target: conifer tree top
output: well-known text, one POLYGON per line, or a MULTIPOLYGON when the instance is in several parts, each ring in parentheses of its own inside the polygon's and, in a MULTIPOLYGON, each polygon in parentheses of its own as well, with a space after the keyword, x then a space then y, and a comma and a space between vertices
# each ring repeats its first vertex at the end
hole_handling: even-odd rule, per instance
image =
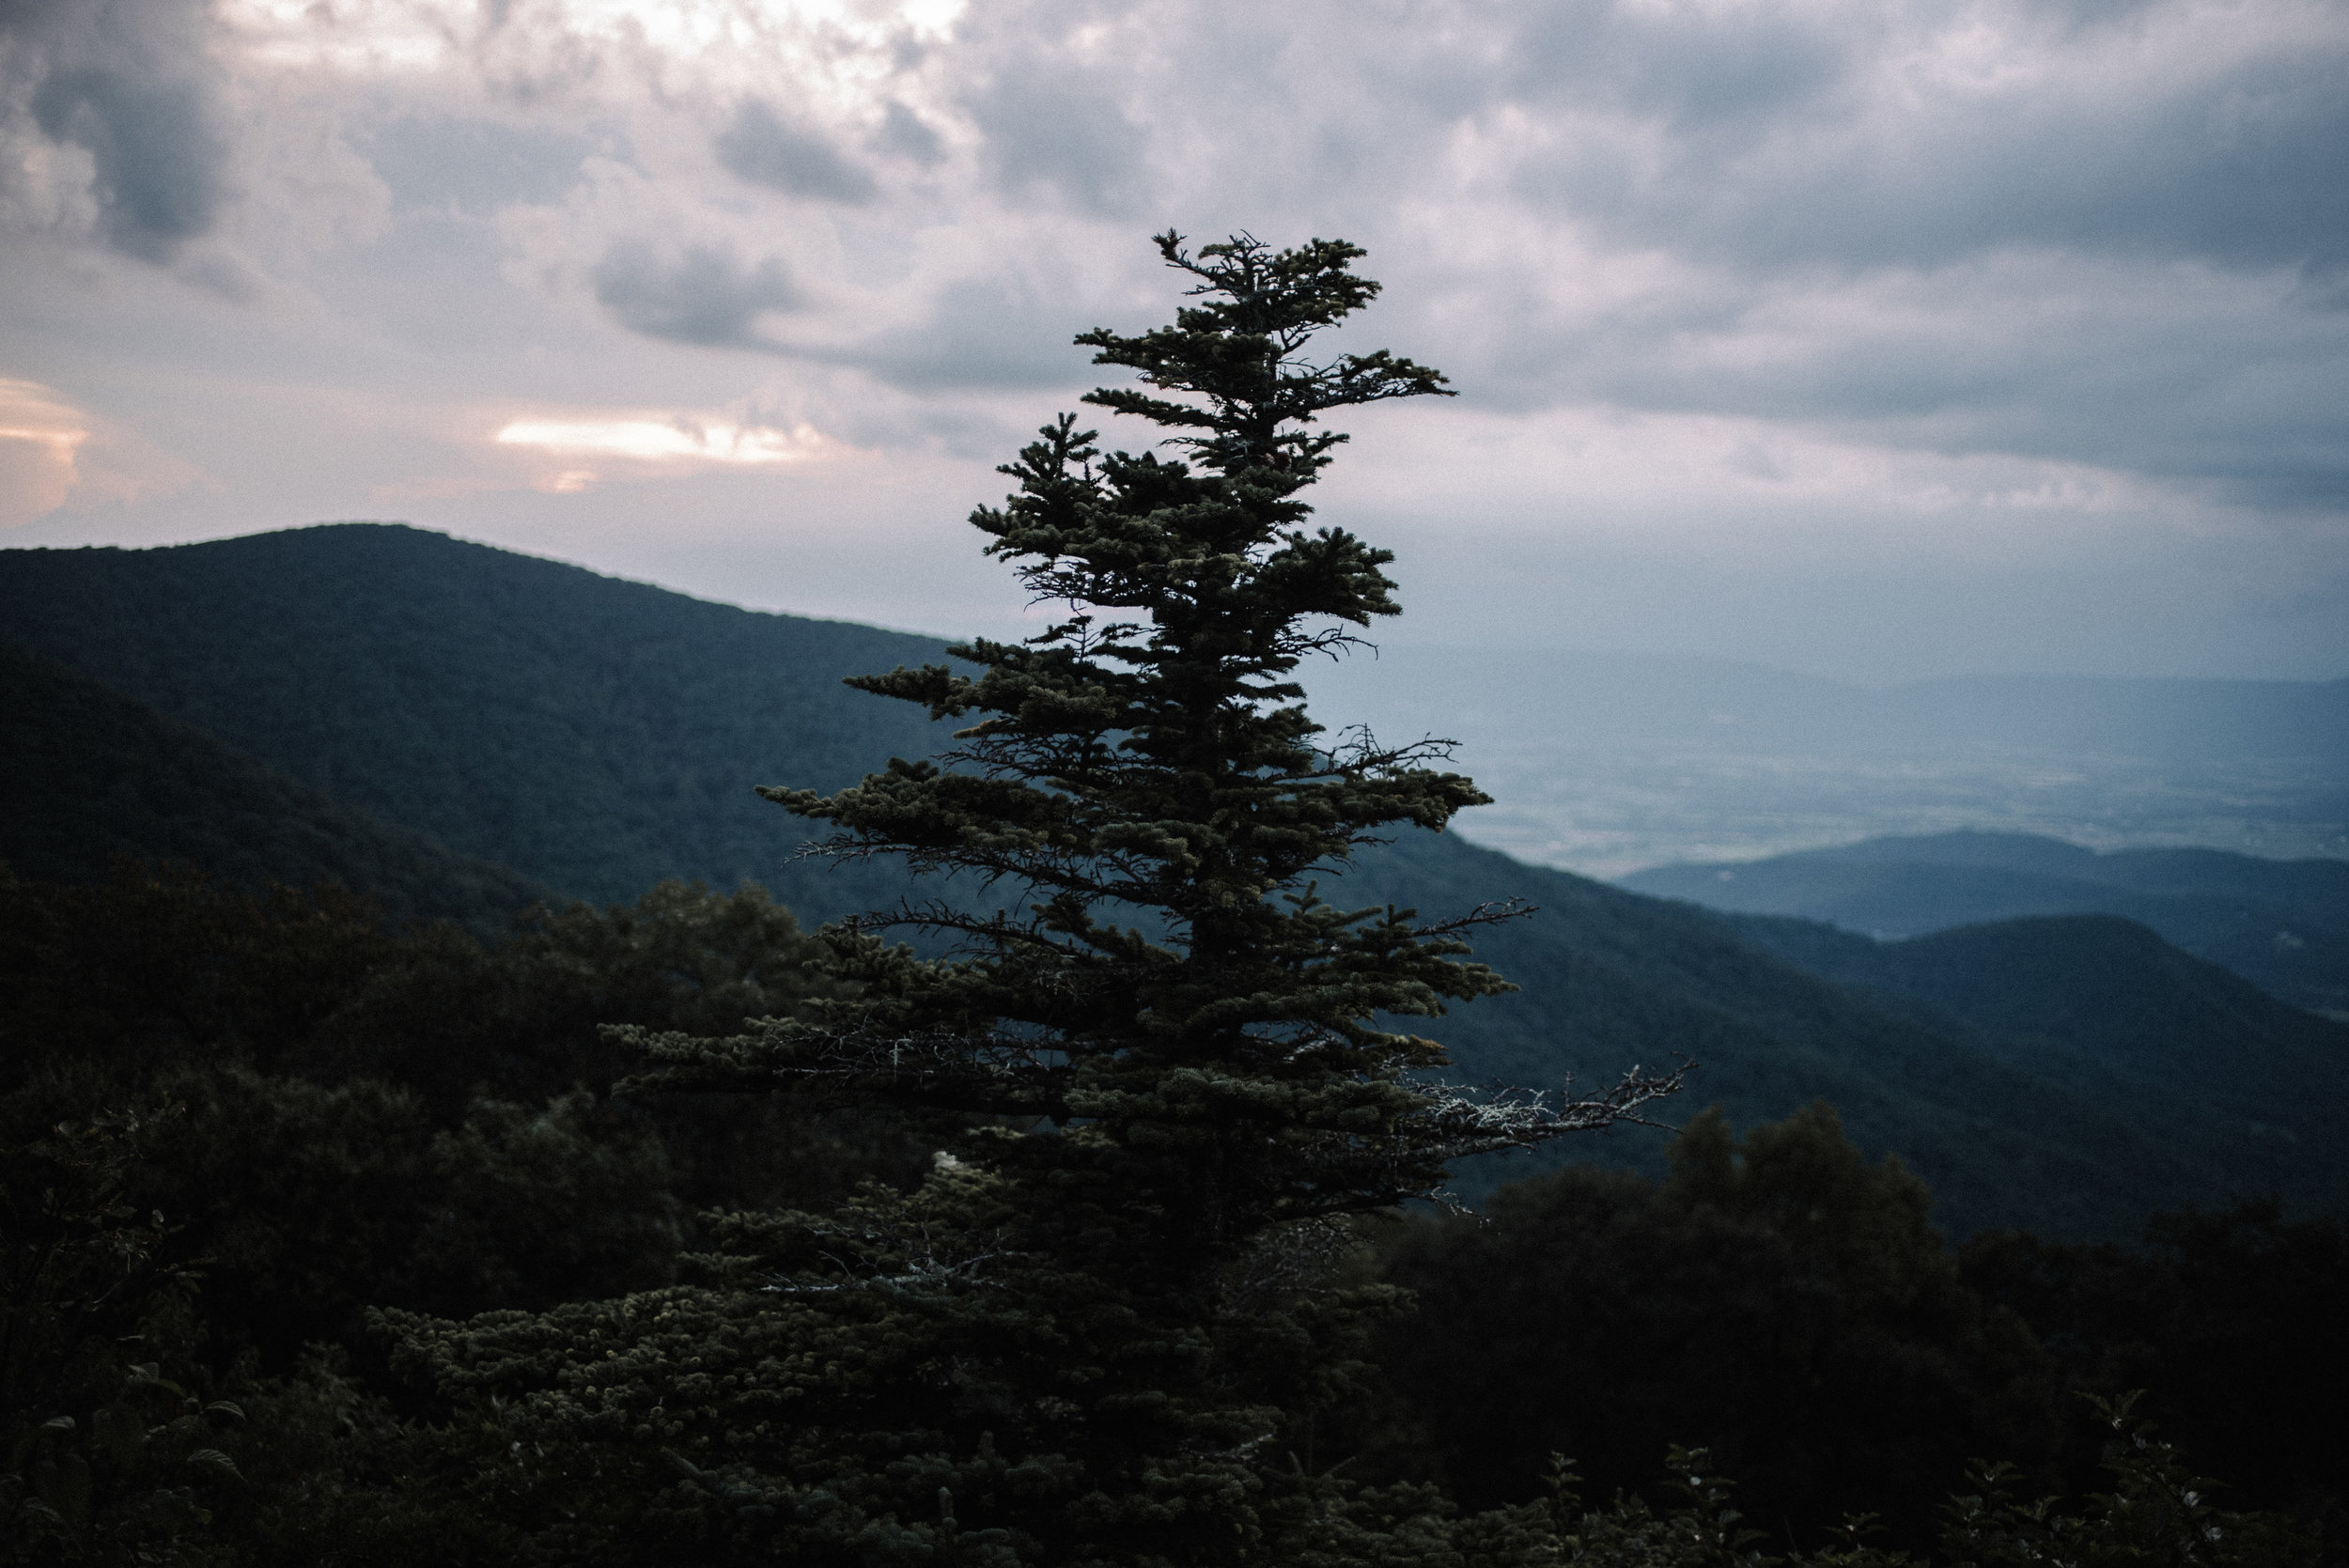
POLYGON ((1382 350, 1315 364, 1297 357, 1313 336, 1372 303, 1381 285, 1352 273, 1349 263, 1367 253, 1345 241, 1317 241, 1278 253, 1245 233, 1202 248, 1195 256, 1183 249, 1183 237, 1171 229, 1155 240, 1167 263, 1200 279, 1188 294, 1206 303, 1177 311, 1175 324, 1132 337, 1096 328, 1074 341, 1099 349, 1095 363, 1133 367, 1149 387, 1193 392, 1205 407, 1125 389, 1098 389, 1083 400, 1173 427, 1205 429, 1209 435, 1169 437, 1167 443, 1190 449, 1203 466, 1225 473, 1254 467, 1293 474, 1300 486, 1329 461, 1329 448, 1348 439, 1341 432, 1306 432, 1323 410, 1409 396, 1454 396, 1441 373, 1382 350))
POLYGON ((1579 1122, 1525 1105, 1480 1106, 1415 1084, 1441 1051, 1387 1023, 1512 988, 1469 956, 1461 938, 1496 910, 1423 924, 1412 909, 1336 907, 1322 898, 1357 848, 1409 830, 1438 830, 1485 798, 1464 775, 1433 768, 1440 743, 1385 748, 1359 730, 1331 739, 1306 713, 1293 672, 1309 655, 1342 655, 1375 617, 1396 613, 1387 551, 1311 518, 1301 495, 1345 437, 1318 423, 1341 407, 1449 392, 1439 372, 1385 351, 1315 358, 1315 337, 1375 299, 1379 286, 1351 270, 1363 252, 1336 239, 1278 251, 1244 233, 1192 251, 1171 230, 1155 243, 1190 286, 1173 324, 1131 335, 1100 327, 1075 340, 1142 383, 1094 391, 1085 401, 1156 427, 1170 453, 1105 451, 1066 413, 1003 469, 1017 489, 971 519, 1040 601, 1065 606, 1064 619, 1023 644, 976 640, 949 650, 971 669, 940 664, 850 681, 961 722, 952 749, 932 761, 898 761, 843 792, 761 791, 836 831, 821 853, 901 859, 913 873, 949 876, 948 898, 907 905, 832 933, 859 994, 818 1023, 777 1022, 754 1039, 655 1046, 683 1074, 806 1084, 1061 1129, 1007 1140, 993 1123, 957 1146, 990 1169, 1081 1171, 1126 1218, 1152 1214, 1149 1255, 1204 1264, 1286 1219, 1382 1206, 1439 1184, 1447 1157, 1545 1138, 1579 1122), (921 962, 882 937, 908 926, 957 943, 953 956, 921 962))

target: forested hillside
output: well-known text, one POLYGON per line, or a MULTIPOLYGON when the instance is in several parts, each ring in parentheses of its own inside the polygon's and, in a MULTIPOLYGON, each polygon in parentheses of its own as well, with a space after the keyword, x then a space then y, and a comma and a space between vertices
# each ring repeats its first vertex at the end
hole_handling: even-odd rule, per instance
POLYGON ((2139 922, 2186 952, 2232 970, 2298 1007, 2349 1012, 2349 860, 2275 861, 2209 849, 2153 848, 2095 852, 2044 836, 1970 831, 1918 837, 1890 837, 1732 865, 1677 864, 1655 867, 1619 879, 1625 888, 1734 912, 1797 916, 1882 938, 1907 937, 1960 925, 2031 916, 2108 913, 2139 922))
POLYGON ((1811 973, 1859 988, 2036 1078, 2063 1087, 2183 1157, 2226 1168, 2246 1189, 2283 1192, 2305 1209, 2349 1206, 2349 1173, 2319 1152, 2336 1141, 2349 1066, 2349 1028, 2279 1001, 2234 974, 2171 946, 2143 925, 2110 916, 2042 917, 1960 927, 1896 942, 1879 942, 1821 924, 1769 916, 1735 916, 1732 924, 1756 942, 1811 973))
POLYGON ((370 893, 394 920, 452 918, 486 933, 501 930, 518 909, 555 895, 545 885, 499 865, 457 855, 431 838, 348 803, 46 658, 0 641, 0 861, 28 877, 75 882, 101 877, 119 860, 191 862, 250 889, 271 880, 297 888, 327 881, 370 893))
MULTIPOLYGON (((802 824, 750 793, 754 783, 836 785, 942 738, 916 709, 843 688, 840 676, 937 658, 936 645, 905 634, 745 612, 408 529, 346 524, 160 551, 0 551, 0 613, 54 657, 245 748, 268 764, 470 855, 503 862, 570 897, 621 901, 667 877, 762 883, 809 922, 895 902, 905 884, 879 869, 815 870, 788 859, 802 824)), ((1428 1024, 1467 1079, 1553 1087, 1569 1072, 1596 1082, 1634 1063, 1702 1063, 1688 1111, 1719 1100, 1740 1125, 1782 1117, 1824 1096, 1864 1149, 1900 1152, 1935 1188, 1937 1221, 1956 1232, 2017 1225, 2061 1236, 2130 1236, 2151 1210, 2278 1190, 2303 1204, 2336 1191, 2341 1162, 2328 1141, 2242 1134, 2248 1120, 2284 1130, 2338 1111, 2349 1086, 2317 1076, 2274 1093, 2263 1050, 2323 1051, 2324 1030, 2238 1037, 2234 1014, 2196 1014, 2168 1048, 2241 1063, 2247 1088, 2217 1116, 2199 1085, 2146 1065, 2119 1100, 2045 1052, 2058 1015, 1987 1023, 1812 972, 1699 912, 1474 848, 1455 835, 1410 835, 1327 889, 1341 903, 1397 902, 1439 916, 1517 896, 1539 911, 1479 934, 1477 951, 1523 988, 1428 1024)), ((1659 1136, 1628 1131, 1606 1140, 1604 1157, 1655 1170, 1659 1136)), ((1506 1159, 1465 1168, 1460 1188, 1472 1196, 1532 1166, 1506 1159)), ((45 742, 54 754, 98 755, 108 743, 82 736, 45 742)), ((81 707, 45 709, 58 724, 80 725, 81 707)), ((162 838, 147 852, 202 854, 162 838)))
POLYGON ((796 907, 826 916, 882 901, 890 888, 787 864, 799 826, 751 793, 757 784, 837 788, 893 754, 925 755, 936 743, 918 711, 844 690, 843 676, 940 658, 938 643, 860 626, 752 613, 403 527, 350 523, 151 551, 8 551, 0 555, 0 618, 17 641, 355 805, 432 835, 459 853, 514 865, 573 898, 628 900, 665 877, 693 877, 723 888, 753 877, 796 907))
MULTIPOLYGON (((1957 1232, 2016 1225, 2065 1236, 2130 1236, 2148 1210, 2283 1192, 2298 1209, 2339 1203, 2348 1171, 2323 1129, 2349 1110, 2349 1027, 2287 1007, 2130 926, 2132 965, 2116 970, 2108 943, 2049 944, 2034 928, 1992 925, 1944 951, 1947 993, 1921 999, 1875 971, 1822 963, 1815 945, 1667 901, 1632 897, 1604 884, 1523 864, 1459 842, 1416 839, 1366 861, 1354 878, 1371 894, 1458 908, 1479 889, 1501 889, 1541 905, 1539 917, 1481 934, 1477 952, 1526 988, 1433 1025, 1471 1074, 1512 1083, 1554 1080, 1559 1063, 1591 1080, 1678 1048, 1704 1063, 1692 1097, 1723 1105, 1739 1125, 1781 1118, 1815 1098, 1833 1103, 1862 1147, 1896 1152, 1934 1187, 1937 1221, 1957 1232), (2133 989, 2132 981, 2184 972, 2197 1005, 2181 1007, 2176 986, 2133 989)), ((1619 1158, 1636 1161, 1636 1135, 1615 1134, 1619 1158)), ((1876 944, 1826 930, 1835 943, 1876 944)))

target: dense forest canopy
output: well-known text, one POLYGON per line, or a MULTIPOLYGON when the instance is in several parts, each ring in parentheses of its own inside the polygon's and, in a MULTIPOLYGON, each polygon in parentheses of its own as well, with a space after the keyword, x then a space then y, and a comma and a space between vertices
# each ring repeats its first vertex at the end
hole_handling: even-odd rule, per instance
MULTIPOLYGON (((931 1169, 925 1129, 890 1115, 798 1114, 772 1096, 680 1095, 614 1101, 600 1018, 699 1033, 820 995, 819 946, 763 899, 664 888, 636 905, 536 917, 490 946, 448 927, 389 936, 364 903, 131 873, 90 886, 0 883, 7 1255, 11 1561, 194 1560, 385 1564, 561 1559, 518 1542, 535 1478, 501 1463, 513 1437, 492 1410, 447 1406, 391 1372, 369 1306, 467 1316, 617 1296, 692 1274, 717 1211, 744 1205, 831 1212, 867 1179, 907 1191, 931 1169)), ((1906 1540, 1934 1540, 1959 1450, 2017 1461, 2028 1489, 2097 1489, 2102 1433, 2078 1397, 2149 1389, 2140 1408, 2229 1483, 2226 1506, 2287 1509, 2339 1529, 2341 1446, 2333 1422, 2349 1374, 2332 1326, 2349 1307, 2349 1232, 2255 1209, 2165 1221, 2145 1249, 2066 1246, 2000 1232, 1952 1251, 1916 1223, 1914 1178, 1873 1171, 1821 1113, 1744 1140, 1812 1156, 1751 1162, 1729 1197, 1584 1167, 1503 1192, 1484 1222, 1429 1218, 1362 1236, 1328 1284, 1404 1286, 1419 1305, 1362 1343, 1356 1385, 1309 1432, 1314 1465, 1373 1481, 1442 1479, 1470 1503, 1545 1498, 1550 1452, 1573 1454, 1597 1504, 1620 1485, 1665 1508, 1664 1443, 1705 1443, 1775 1552, 1855 1508, 1876 1512, 1906 1540), (1906 1426, 1923 1376, 1958 1428, 1906 1426)))

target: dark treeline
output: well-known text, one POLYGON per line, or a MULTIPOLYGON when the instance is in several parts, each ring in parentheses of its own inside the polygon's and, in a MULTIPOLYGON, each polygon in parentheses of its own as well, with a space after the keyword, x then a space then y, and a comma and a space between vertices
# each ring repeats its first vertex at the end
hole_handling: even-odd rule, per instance
POLYGON ((1665 1180, 1580 1166, 1500 1189, 1484 1215, 1414 1220, 1384 1243, 1385 1279, 1412 1290, 1418 1312, 1389 1333, 1377 1355, 1394 1409, 1367 1441, 1379 1467, 1442 1477, 1469 1507, 1531 1496, 1556 1452, 1573 1456, 1598 1495, 1653 1485, 1657 1458, 1672 1443, 1703 1447, 1738 1487, 1739 1507, 1781 1546, 1815 1539, 1848 1515, 1874 1511, 1901 1545, 1922 1548, 1968 1459, 2000 1456, 2046 1492, 2091 1485, 2103 1435, 2091 1402, 2145 1390, 2139 1409, 2231 1485, 2230 1502, 2324 1519, 2339 1549, 2344 1452, 2326 1428, 2349 1388, 2349 1359, 2331 1327, 2349 1312, 2349 1234, 2337 1219, 2287 1221, 2272 1203, 2155 1218, 2141 1247, 2060 1245, 2019 1232, 1983 1233, 1952 1250, 1929 1222, 1930 1193, 1895 1157, 1870 1166, 1824 1104, 1737 1137, 1717 1111, 1693 1118, 1673 1144, 1665 1180))
MULTIPOLYGON (((12 1560, 427 1563, 530 1557, 525 1507, 502 1489, 498 1419, 396 1365, 377 1308, 459 1319, 623 1296, 692 1277, 715 1211, 829 1209, 866 1181, 903 1192, 928 1169, 933 1139, 908 1119, 747 1094, 612 1095, 626 1064, 599 1024, 718 1034, 836 991, 816 942, 765 895, 664 885, 632 906, 533 910, 493 943, 446 924, 388 931, 366 902, 334 889, 251 891, 129 862, 97 885, 0 880, 0 1147, 6 1147, 0 1371, 12 1560)), ((1978 1234, 1953 1252, 1930 1225, 1925 1187, 1893 1161, 1867 1164, 1825 1106, 1738 1136, 1714 1112, 1683 1130, 1663 1181, 1578 1166, 1501 1189, 1483 1217, 1421 1217, 1359 1231, 1339 1271, 1358 1287, 1402 1286, 1416 1305, 1361 1343, 1355 1381, 1313 1419, 1308 1461, 1368 1483, 1440 1481, 1468 1510, 1561 1503, 1553 1454, 1578 1467, 1581 1496, 1690 1516, 1667 1463, 1673 1444, 1703 1449, 1763 1553, 1823 1548, 1849 1514, 1875 1514, 1881 1545, 1929 1550, 1974 1458, 2011 1461, 2019 1496, 2092 1491, 2112 1431, 2086 1396, 2124 1398, 2226 1487, 2216 1507, 2263 1511, 2323 1532, 2327 1560, 2343 1560, 2341 1404, 2349 1394, 2349 1237, 2338 1220, 2291 1220, 2263 1206, 2156 1219, 2139 1248, 2061 1246, 2018 1232, 1978 1234)))

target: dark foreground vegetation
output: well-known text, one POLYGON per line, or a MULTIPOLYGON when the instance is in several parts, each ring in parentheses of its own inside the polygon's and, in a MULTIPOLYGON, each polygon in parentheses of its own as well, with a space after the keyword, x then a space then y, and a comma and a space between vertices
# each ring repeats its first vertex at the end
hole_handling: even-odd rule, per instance
MULTIPOLYGON (((665 885, 633 906, 538 912, 488 945, 452 925, 387 932, 364 902, 335 891, 245 893, 180 870, 125 867, 101 885, 0 884, 5 1219, 6 1560, 421 1563, 567 1560, 552 1525, 580 1514, 661 1561, 631 1526, 681 1470, 614 1483, 590 1432, 516 1453, 506 1413, 419 1378, 375 1308, 456 1318, 540 1312, 725 1279, 728 1212, 831 1212, 857 1192, 910 1194, 931 1167, 931 1137, 911 1118, 796 1111, 771 1094, 612 1095, 620 1063, 597 1023, 720 1033, 829 991, 816 943, 764 896, 665 885)), ((1952 1251, 1929 1225, 1924 1188, 1894 1163, 1868 1164, 1823 1107, 1736 1136, 1714 1114, 1683 1130, 1665 1181, 1579 1166, 1501 1189, 1484 1218, 1426 1216, 1359 1230, 1337 1244, 1330 1291, 1382 1299, 1342 1376, 1291 1435, 1297 1462, 1333 1487, 1440 1482, 1462 1507, 1583 1539, 1565 1560, 1726 1563, 1722 1531, 1752 1529, 1764 1556, 1830 1553, 1846 1514, 1876 1514, 1875 1543, 1952 1561, 2033 1561, 2019 1514, 1951 1537, 1952 1495, 1988 1498, 1968 1463, 2003 1458, 2013 1500, 2063 1494, 2105 1545, 2049 1551, 2046 1561, 2272 1561, 2343 1555, 2349 1235, 2338 1220, 2290 1220, 2263 1206, 2157 1219, 2139 1247, 2054 1245, 2022 1233, 1982 1234, 1952 1251), (2267 1531, 2193 1549, 2161 1510, 2187 1508, 2163 1479, 2171 1464, 2223 1478, 2193 1508, 2273 1514, 2267 1531), (2145 1390, 2132 1410, 2184 1452, 2136 1448, 2092 1405, 2145 1390), (1702 1449, 1700 1499, 1673 1479, 1672 1444, 1702 1449), (2127 1556, 2138 1527, 2172 1541, 2171 1555, 2127 1556), (1555 1454, 1572 1460, 1579 1491, 1561 1495, 1555 1454)), ((1470 1545, 1428 1542, 1423 1562, 1477 1560, 1470 1545)))
MULTIPOLYGON (((820 855, 897 879, 894 905, 808 933, 763 893, 664 882, 633 905, 537 907, 490 944, 455 923, 389 927, 363 899, 128 862, 95 882, 0 878, 1 1553, 24 1562, 488 1564, 1471 1568, 1558 1563, 2303 1563, 2338 1556, 2343 1231, 2256 1207, 2161 1220, 2139 1250, 1980 1234, 1952 1256, 1918 1178, 1862 1157, 1826 1105, 1736 1134, 1724 1114, 1692 1120, 1658 1179, 1573 1166, 1495 1197, 1487 1221, 1428 1206, 1454 1161, 1550 1147, 1645 1119, 1688 1076, 1633 1070, 1550 1096, 1449 1080, 1443 1047, 1401 1027, 1512 988, 1486 963, 1521 924, 1509 905, 1333 907, 1319 878, 1409 830, 1423 846, 1481 795, 1431 741, 1392 749, 1310 722, 1292 673, 1396 608, 1384 551, 1305 520, 1332 409, 1446 391, 1439 373, 1384 352, 1313 360, 1305 345, 1377 294, 1340 241, 1277 252, 1244 236, 1194 252, 1159 238, 1193 301, 1163 330, 1080 339, 1141 380, 1087 400, 1152 424, 1177 458, 1107 451, 1064 415, 1007 466, 1016 492, 971 520, 1062 623, 848 684, 957 722, 950 749, 836 786, 759 790, 821 834, 820 855), (2224 1495, 2144 1424, 2152 1417, 2232 1482, 2224 1495), (902 871, 942 877, 955 898, 913 897, 902 871)), ((1715 933, 1671 986, 1688 1044, 1742 1037, 1723 997, 1770 995, 1785 1036, 1840 1016, 1903 1053, 1875 1081, 1948 1072, 1969 1049, 1715 933)), ((1971 1052, 2050 1138, 2077 1097, 1971 1052)), ((446 850, 377 835, 412 886, 446 850)), ((1711 931, 1705 916, 1642 906, 1652 930, 1711 931)), ((312 822, 375 831, 290 794, 312 822)))

